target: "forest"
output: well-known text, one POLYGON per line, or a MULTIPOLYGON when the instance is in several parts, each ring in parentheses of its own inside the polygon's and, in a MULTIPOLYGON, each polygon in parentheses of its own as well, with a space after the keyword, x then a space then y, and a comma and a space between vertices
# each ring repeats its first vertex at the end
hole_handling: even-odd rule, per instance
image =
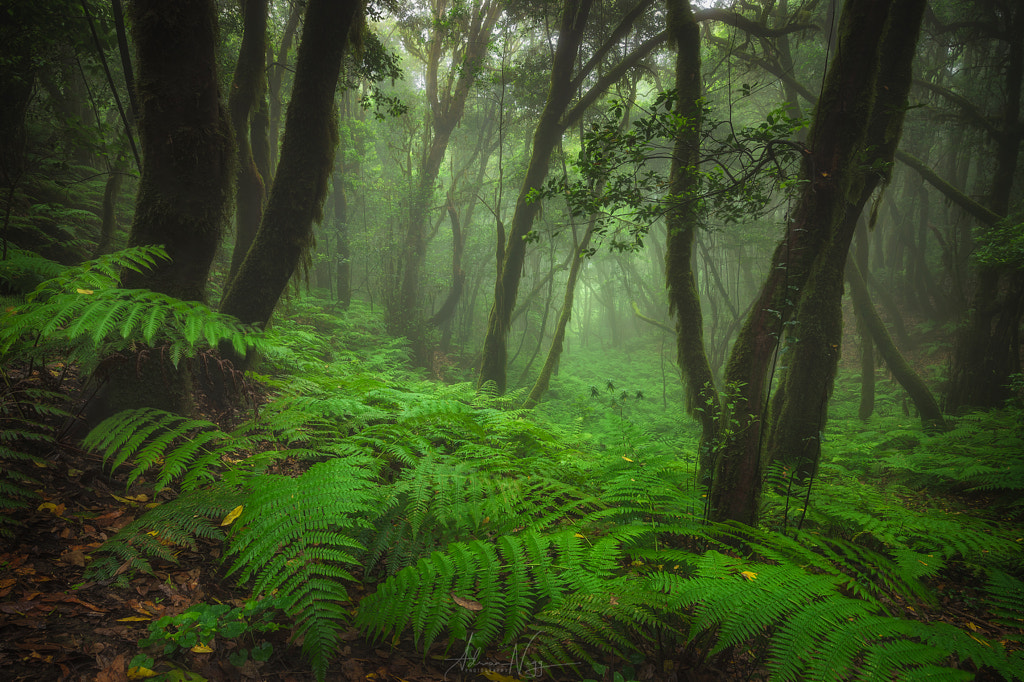
POLYGON ((4 0, 0 9, 0 670, 13 680, 558 681, 1024 680, 1024 170, 1024 2, 1004 0, 4 0))

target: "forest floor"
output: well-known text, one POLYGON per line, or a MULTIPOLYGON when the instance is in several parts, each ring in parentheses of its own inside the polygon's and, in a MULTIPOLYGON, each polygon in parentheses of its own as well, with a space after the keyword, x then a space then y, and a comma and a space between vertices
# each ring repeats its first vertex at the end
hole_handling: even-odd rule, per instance
MULTIPOLYGON (((196 605, 220 603, 241 606, 249 594, 223 575, 221 543, 200 539, 197 550, 179 549, 176 563, 154 563, 154 574, 130 576, 128 589, 110 582, 86 582, 84 576, 90 553, 155 503, 166 501, 173 493, 161 493, 155 500, 142 479, 126 488, 124 474, 110 476, 98 457, 66 442, 36 463, 20 464, 35 481, 39 497, 20 514, 13 538, 0 538, 0 668, 7 682, 24 680, 120 682, 141 677, 129 670, 131 661, 140 651, 138 641, 148 635, 148 625, 161 617, 179 614, 196 605)), ((470 666, 463 651, 445 651, 445 642, 437 643, 424 655, 407 634, 395 643, 372 643, 352 629, 342 633, 338 652, 326 679, 422 682, 488 680, 492 682, 511 682, 541 677, 559 680, 582 679, 576 672, 543 667, 514 652, 470 666)), ((178 669, 165 679, 186 680, 306 682, 314 677, 287 629, 260 635, 273 644, 273 653, 266 662, 249 661, 239 667, 228 661, 238 644, 232 640, 214 640, 206 650, 184 651, 175 659, 178 669)), ((680 656, 673 656, 677 669, 641 662, 634 666, 637 679, 701 682, 763 679, 761 668, 752 652, 734 651, 731 658, 719 657, 718 667, 707 662, 688 671, 680 656)), ((970 574, 940 586, 941 602, 919 617, 945 621, 999 640, 999 633, 973 599, 970 574)))
MULTIPOLYGON (((198 539, 197 551, 180 549, 176 564, 154 562, 154 574, 131 577, 128 590, 109 581, 87 583, 83 576, 91 552, 153 504, 165 501, 163 494, 153 499, 141 479, 126 489, 123 475, 110 477, 96 455, 68 446, 53 452, 30 473, 38 482, 35 505, 21 513, 14 537, 3 540, 0 548, 0 666, 5 682, 28 680, 120 682, 144 678, 129 669, 151 622, 201 604, 220 603, 241 606, 248 593, 223 576, 220 542, 198 539)), ((521 656, 485 660, 470 666, 464 651, 445 651, 445 642, 438 642, 425 655, 418 650, 408 632, 397 644, 366 642, 354 628, 342 633, 338 656, 329 670, 327 680, 390 682, 474 681, 509 682, 539 678, 580 679, 576 674, 551 670, 521 656)), ((186 651, 177 660, 180 671, 167 679, 181 680, 306 682, 315 679, 287 629, 263 635, 275 647, 269 661, 236 667, 228 659, 236 645, 235 641, 211 641, 209 652, 186 651)), ((738 668, 732 675, 728 670, 669 676, 695 682, 750 678, 738 668)), ((663 672, 639 666, 640 679, 667 679, 663 672)))

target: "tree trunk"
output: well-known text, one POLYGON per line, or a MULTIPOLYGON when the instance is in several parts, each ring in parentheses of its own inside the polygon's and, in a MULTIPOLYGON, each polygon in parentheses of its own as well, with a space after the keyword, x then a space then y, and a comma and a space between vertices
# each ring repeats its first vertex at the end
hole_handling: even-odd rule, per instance
MULTIPOLYGON (((837 55, 829 69, 808 138, 806 184, 785 233, 775 251, 769 273, 732 350, 726 369, 727 409, 723 419, 726 438, 716 457, 709 504, 712 520, 733 520, 752 525, 757 522, 762 472, 762 418, 769 381, 768 371, 786 324, 794 312, 794 292, 803 292, 811 277, 817 256, 828 249, 845 253, 841 236, 830 246, 834 230, 843 224, 848 202, 859 196, 864 179, 859 167, 873 107, 881 38, 891 4, 885 0, 850 0, 843 6, 837 55)), ((803 386, 805 401, 820 408, 827 385, 803 386)), ((816 357, 827 358, 831 348, 830 326, 822 326, 815 342, 826 346, 817 350, 816 357)), ((809 288, 828 298, 835 295, 836 288, 831 281, 822 281, 809 288)), ((808 314, 817 314, 825 305, 809 297, 804 305, 808 314)), ((800 444, 806 436, 802 432, 790 434, 800 444)), ((833 264, 837 260, 834 254, 821 262, 833 264)))
POLYGON ((530 200, 531 193, 542 186, 547 175, 551 154, 561 139, 564 129, 561 119, 567 109, 573 95, 571 84, 573 70, 593 0, 565 0, 555 53, 548 96, 534 133, 531 156, 517 201, 506 243, 500 246, 492 308, 489 315, 478 382, 479 387, 493 381, 496 392, 500 394, 506 390, 507 339, 512 313, 515 305, 525 258, 526 244, 525 238, 532 228, 533 221, 540 208, 539 202, 530 200))
POLYGON ((268 114, 269 122, 268 126, 270 159, 270 173, 264 176, 269 186, 277 170, 279 149, 279 134, 282 104, 282 92, 284 85, 284 74, 288 72, 288 54, 297 32, 304 6, 304 2, 293 2, 290 9, 275 62, 272 52, 268 49, 267 59, 268 89, 269 99, 268 114))
POLYGON ((675 83, 676 93, 675 114, 689 122, 679 130, 674 145, 669 178, 669 208, 666 214, 667 233, 665 270, 670 312, 676 314, 677 361, 682 373, 687 398, 686 403, 687 411, 698 419, 701 426, 699 461, 702 481, 706 484, 710 482, 712 470, 711 450, 720 413, 720 404, 704 343, 703 319, 696 279, 692 269, 694 240, 698 225, 698 209, 694 195, 699 192, 697 172, 700 161, 701 117, 701 98, 702 94, 699 28, 688 0, 667 0, 669 32, 677 50, 675 83))
POLYGON ((313 222, 320 220, 338 137, 335 98, 343 54, 348 45, 350 36, 362 19, 363 4, 357 0, 310 0, 307 6, 305 28, 299 47, 292 97, 288 109, 279 165, 259 231, 237 275, 229 285, 224 295, 221 311, 234 315, 245 323, 266 326, 277 302, 311 243, 313 222))
MULTIPOLYGON (((171 259, 143 272, 126 271, 122 281, 125 288, 146 288, 185 300, 205 300, 207 278, 229 211, 233 148, 230 124, 219 97, 216 70, 216 9, 212 0, 185 0, 171 4, 158 0, 138 0, 132 3, 132 32, 138 61, 139 131, 144 161, 128 245, 164 244, 171 259)), ((114 365, 87 418, 92 424, 124 408, 146 406, 187 413, 191 405, 191 383, 186 367, 173 368, 157 348, 142 351, 139 357, 114 365)))
MULTIPOLYGON (((1024 307, 1024 272, 1000 265, 981 264, 967 322, 957 335, 945 404, 947 411, 957 412, 970 408, 1000 408, 1012 394, 1009 388, 1010 376, 1021 372, 1020 343, 1020 330, 1024 307)), ((1006 216, 1009 210, 1024 132, 1020 117, 1024 71, 1024 10, 1018 5, 1008 12, 1005 30, 1010 42, 1005 70, 1006 77, 1004 110, 1001 128, 996 140, 995 165, 988 204, 992 212, 999 216, 1006 216)))
POLYGON ((912 76, 911 71, 925 0, 907 0, 895 5, 888 13, 880 47, 863 46, 876 52, 878 80, 865 95, 871 103, 863 139, 863 154, 848 167, 838 171, 853 174, 850 188, 838 206, 837 221, 827 227, 831 233, 829 240, 816 258, 806 284, 800 292, 796 311, 786 335, 789 346, 786 361, 788 368, 779 386, 780 410, 773 414, 767 456, 769 462, 778 461, 793 468, 800 480, 810 479, 816 471, 821 451, 821 437, 827 417, 827 407, 839 358, 842 339, 842 316, 843 274, 852 238, 864 207, 880 182, 889 178, 880 169, 889 168, 901 133, 912 76))
MULTIPOLYGON (((462 118, 470 89, 479 71, 478 65, 485 55, 491 32, 501 13, 501 4, 493 0, 486 0, 473 14, 472 23, 465 35, 458 36, 457 46, 452 53, 453 71, 459 74, 453 82, 441 83, 438 71, 445 46, 450 44, 453 36, 449 35, 441 16, 436 15, 427 54, 426 75, 426 93, 430 111, 430 129, 429 144, 420 163, 416 184, 409 209, 397 276, 401 279, 397 298, 388 297, 389 303, 386 318, 389 334, 409 338, 417 364, 427 365, 429 360, 426 345, 424 315, 420 308, 421 272, 429 240, 427 230, 436 184, 452 133, 462 118)), ((443 4, 433 10, 443 12, 443 4)))
POLYGON ((228 106, 236 142, 236 205, 235 212, 236 238, 228 278, 229 282, 236 274, 254 238, 262 217, 265 194, 265 182, 256 163, 250 138, 250 120, 266 89, 263 63, 266 46, 268 0, 243 0, 243 35, 228 102, 228 106))
POLYGON ((906 390, 918 411, 924 426, 929 429, 944 428, 945 422, 938 404, 925 383, 904 358, 894 343, 871 301, 867 286, 856 263, 849 260, 845 272, 845 276, 851 287, 851 294, 856 314, 861 320, 887 366, 901 386, 906 390))
MULTIPOLYGON (((870 314, 863 307, 855 304, 854 309, 860 343, 861 385, 860 399, 858 409, 858 418, 865 422, 873 413, 875 408, 875 368, 874 345, 865 315, 870 314)), ((869 253, 868 233, 863 218, 859 223, 856 236, 856 264, 859 270, 866 271, 869 266, 869 253)), ((873 306, 870 312, 874 312, 873 306)))
POLYGON ((523 409, 531 409, 538 404, 549 386, 552 375, 558 364, 563 348, 566 328, 571 317, 574 300, 575 285, 589 249, 589 245, 596 223, 596 217, 592 217, 582 239, 574 251, 575 256, 570 266, 563 301, 558 320, 545 362, 528 396, 523 405, 523 409))

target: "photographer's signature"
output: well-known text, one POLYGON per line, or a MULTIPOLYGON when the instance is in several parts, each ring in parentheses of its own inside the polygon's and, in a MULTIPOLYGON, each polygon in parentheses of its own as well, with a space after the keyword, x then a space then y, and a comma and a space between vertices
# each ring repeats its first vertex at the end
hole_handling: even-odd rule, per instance
POLYGON ((482 650, 473 646, 471 634, 461 655, 455 658, 447 658, 444 662, 450 664, 445 671, 445 681, 451 671, 456 670, 462 673, 476 673, 493 672, 519 678, 540 678, 547 669, 574 665, 569 663, 552 665, 536 660, 527 659, 527 652, 537 635, 530 639, 520 655, 518 644, 514 647, 508 661, 491 658, 480 660, 482 650))

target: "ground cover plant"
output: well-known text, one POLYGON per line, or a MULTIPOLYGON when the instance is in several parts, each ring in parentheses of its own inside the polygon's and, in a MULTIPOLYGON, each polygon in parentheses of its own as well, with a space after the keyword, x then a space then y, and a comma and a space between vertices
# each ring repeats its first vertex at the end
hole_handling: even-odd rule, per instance
MULTIPOLYGON (((498 397, 467 384, 442 385, 410 366, 402 342, 380 344, 380 318, 361 306, 331 315, 322 301, 299 296, 268 332, 243 334, 265 357, 252 376, 254 407, 214 421, 145 408, 120 413, 93 427, 82 443, 92 478, 116 477, 109 494, 127 510, 115 534, 100 533, 102 514, 54 495, 30 475, 53 470, 68 446, 61 433, 85 395, 69 395, 76 366, 97 355, 100 344, 164 344, 184 362, 243 332, 200 309, 126 290, 88 300, 89 334, 74 322, 82 311, 67 301, 117 282, 103 261, 72 268, 47 265, 55 274, 4 319, 4 465, 4 594, 18 596, 3 613, 30 623, 36 606, 23 550, 41 515, 65 522, 67 537, 79 538, 89 526, 95 539, 61 555, 76 577, 57 603, 96 606, 100 590, 127 592, 162 574, 173 585, 198 553, 214 557, 202 569, 231 590, 230 602, 185 591, 189 578, 162 592, 169 601, 134 600, 135 645, 100 672, 169 679, 211 678, 214 666, 253 678, 282 665, 296 646, 317 680, 355 675, 353 642, 362 642, 377 658, 423 656, 420 676, 480 673, 572 679, 660 679, 695 674, 778 679, 1024 679, 1021 649, 1021 404, 963 418, 947 433, 927 433, 901 413, 882 415, 868 426, 841 415, 830 422, 823 465, 809 489, 781 467, 770 470, 761 528, 705 520, 706 491, 695 483, 694 430, 652 399, 660 373, 633 353, 638 370, 616 377, 595 357, 577 356, 591 367, 559 385, 563 408, 540 414, 522 410, 516 393, 498 397)), ((5 655, 7 664, 65 666, 42 639, 5 655)))

